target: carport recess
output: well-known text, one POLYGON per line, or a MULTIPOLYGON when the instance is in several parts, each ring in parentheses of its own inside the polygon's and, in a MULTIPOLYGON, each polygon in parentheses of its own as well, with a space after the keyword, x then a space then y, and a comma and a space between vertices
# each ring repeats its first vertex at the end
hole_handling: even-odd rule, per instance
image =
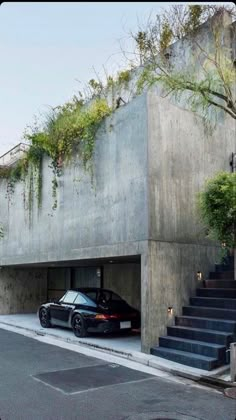
MULTIPOLYGON (((68 289, 82 287, 103 287, 112 290, 120 295, 132 306, 141 310, 141 261, 140 256, 131 256, 127 257, 112 257, 104 259, 76 260, 69 261, 51 262, 8 267, 18 273, 22 270, 26 273, 33 270, 38 272, 38 277, 40 277, 40 272, 46 270, 47 280, 46 291, 39 294, 47 300, 60 298, 68 289)), ((39 300, 36 306, 43 302, 39 300)), ((28 311, 18 310, 22 313, 28 311)))
MULTIPOLYGON (((141 261, 140 256, 131 256, 127 257, 112 257, 104 259, 83 260, 65 261, 25 265, 3 268, 10 271, 9 278, 11 278, 13 271, 15 281, 8 290, 8 300, 11 304, 2 311, 0 306, 0 314, 27 314, 37 311, 39 305, 44 301, 56 299, 61 297, 67 289, 87 286, 92 287, 103 287, 112 290, 117 293, 133 307, 141 310, 141 261), (31 302, 31 296, 33 296, 33 302, 31 302)), ((128 339, 124 337, 124 343, 128 339)))

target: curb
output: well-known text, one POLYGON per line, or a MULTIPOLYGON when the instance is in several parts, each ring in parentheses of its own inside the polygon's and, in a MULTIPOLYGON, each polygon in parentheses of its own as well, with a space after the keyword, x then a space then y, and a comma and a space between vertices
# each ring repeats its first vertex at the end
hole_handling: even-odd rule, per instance
POLYGON ((64 338, 58 335, 33 329, 33 328, 24 327, 8 323, 8 322, 0 321, 0 326, 3 325, 12 327, 20 330, 27 331, 39 336, 47 337, 51 337, 60 341, 79 346, 96 350, 101 351, 105 353, 123 358, 158 370, 172 374, 174 376, 176 376, 191 380, 200 384, 211 387, 225 389, 225 388, 236 387, 236 382, 233 383, 229 381, 225 381, 217 377, 216 374, 221 375, 229 371, 229 365, 223 366, 213 371, 208 375, 204 375, 201 373, 194 372, 190 372, 183 370, 182 365, 180 370, 176 368, 165 366, 163 361, 159 362, 158 357, 143 353, 135 352, 132 353, 101 346, 101 345, 79 340, 79 339, 68 338, 64 338))

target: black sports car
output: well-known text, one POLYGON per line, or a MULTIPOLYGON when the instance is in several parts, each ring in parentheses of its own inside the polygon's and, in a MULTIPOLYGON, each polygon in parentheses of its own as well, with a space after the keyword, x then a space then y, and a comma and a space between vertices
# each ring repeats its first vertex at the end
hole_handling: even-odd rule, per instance
POLYGON ((118 295, 110 290, 95 288, 82 288, 78 289, 68 290, 62 298, 56 302, 45 303, 40 306, 38 312, 39 319, 42 327, 47 328, 51 326, 59 326, 72 328, 74 333, 78 337, 84 337, 91 333, 108 333, 131 329, 136 329, 140 328, 140 312, 132 307, 118 295))

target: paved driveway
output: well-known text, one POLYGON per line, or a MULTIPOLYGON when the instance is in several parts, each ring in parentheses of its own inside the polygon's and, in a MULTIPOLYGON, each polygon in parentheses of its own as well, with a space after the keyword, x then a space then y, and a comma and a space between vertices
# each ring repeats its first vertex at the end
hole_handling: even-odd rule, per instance
POLYGON ((99 335, 95 335, 84 338, 79 338, 75 337, 73 331, 68 329, 56 327, 51 328, 47 329, 42 328, 36 314, 24 314, 4 315, 0 315, 0 322, 3 322, 9 325, 20 327, 43 334, 48 334, 52 336, 70 340, 72 339, 82 343, 88 343, 93 345, 102 347, 113 350, 122 352, 126 352, 141 351, 141 342, 140 335, 136 333, 127 333, 108 335, 104 336, 99 335))

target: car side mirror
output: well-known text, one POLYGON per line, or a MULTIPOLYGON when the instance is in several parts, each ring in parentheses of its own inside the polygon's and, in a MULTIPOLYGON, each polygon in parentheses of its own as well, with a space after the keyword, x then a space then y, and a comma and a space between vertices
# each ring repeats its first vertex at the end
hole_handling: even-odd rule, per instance
POLYGON ((49 298, 49 303, 53 303, 58 304, 60 303, 59 300, 51 298, 50 300, 49 298))

